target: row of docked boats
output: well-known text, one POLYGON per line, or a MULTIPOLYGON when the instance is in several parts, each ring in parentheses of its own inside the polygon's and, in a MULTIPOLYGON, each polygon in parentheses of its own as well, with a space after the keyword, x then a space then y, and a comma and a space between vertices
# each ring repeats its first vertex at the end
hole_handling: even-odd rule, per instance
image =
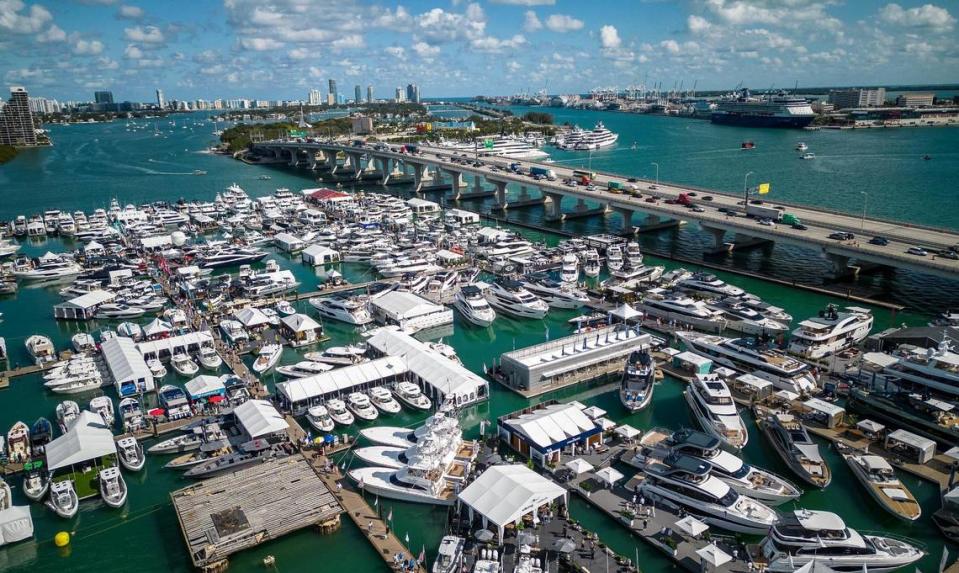
POLYGON ((416 411, 427 411, 432 408, 432 402, 415 383, 404 381, 396 384, 393 391, 383 386, 370 388, 367 392, 351 392, 344 399, 332 398, 307 410, 306 419, 315 430, 324 433, 332 432, 335 426, 350 426, 358 420, 365 422, 372 422, 379 418, 380 414, 398 414, 401 410, 401 403, 416 411))

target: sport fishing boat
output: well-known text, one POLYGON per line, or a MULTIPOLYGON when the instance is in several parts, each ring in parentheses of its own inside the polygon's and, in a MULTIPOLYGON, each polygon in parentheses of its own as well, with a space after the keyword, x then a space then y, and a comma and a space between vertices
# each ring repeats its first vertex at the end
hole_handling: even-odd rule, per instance
POLYGON ((352 392, 347 397, 347 408, 359 419, 365 421, 372 421, 378 418, 378 414, 377 409, 371 404, 369 398, 364 394, 360 392, 352 392))
POLYGON ((138 400, 133 397, 127 397, 120 400, 118 408, 124 433, 131 433, 146 427, 146 420, 138 400))
POLYGON ((661 498, 680 506, 689 514, 715 527, 746 534, 759 535, 765 534, 778 518, 776 511, 762 503, 738 493, 712 473, 710 464, 686 455, 670 454, 661 460, 645 465, 645 479, 640 490, 650 497, 661 498))
POLYGON ((213 346, 204 345, 201 346, 197 355, 197 358, 201 366, 209 370, 218 370, 222 364, 224 362, 213 346))
POLYGON ((57 404, 55 411, 58 425, 62 433, 66 433, 72 426, 78 417, 80 412, 79 405, 74 401, 66 400, 57 404))
POLYGON ((106 504, 110 507, 117 508, 121 507, 126 503, 127 497, 127 486, 118 467, 113 466, 101 470, 98 477, 100 494, 106 504))
POLYGON ((263 346, 259 350, 258 355, 252 366, 253 371, 258 374, 266 373, 276 365, 282 355, 283 347, 278 344, 268 344, 263 346))
POLYGON ((74 487, 73 481, 68 479, 52 482, 49 487, 49 498, 46 505, 58 515, 62 518, 69 519, 75 516, 78 510, 79 504, 79 499, 74 487))
POLYGON ((819 451, 819 447, 810 437, 805 427, 793 415, 769 412, 762 415, 758 409, 756 413, 757 422, 769 441, 782 459, 798 477, 807 483, 821 489, 829 485, 831 478, 831 470, 819 451))
POLYGON ((136 472, 142 470, 145 464, 145 456, 143 446, 133 437, 125 437, 116 442, 118 458, 122 466, 129 471, 136 472))
POLYGON ((174 370, 180 375, 186 377, 193 377, 199 372, 199 368, 187 353, 177 353, 171 359, 171 364, 174 370))
POLYGON ((772 383, 776 388, 790 391, 800 395, 812 391, 817 385, 817 381, 808 364, 789 356, 778 350, 760 345, 754 339, 740 338, 731 338, 689 331, 675 333, 688 350, 710 359, 715 363, 740 372, 753 374, 772 383))
POLYGON ((622 457, 625 462, 641 469, 652 459, 662 458, 670 454, 678 454, 687 455, 710 464, 712 475, 717 477, 739 493, 746 496, 774 506, 796 499, 802 494, 801 490, 784 478, 765 470, 746 463, 737 455, 723 449, 721 441, 714 436, 690 429, 683 429, 676 431, 660 428, 654 428, 643 435, 634 455, 622 457))
POLYGON ((361 429, 359 434, 374 444, 401 448, 408 448, 427 435, 452 434, 461 433, 458 420, 441 409, 426 419, 423 425, 414 429, 401 427, 381 426, 361 429))
POLYGON ((334 421, 336 423, 343 426, 347 426, 351 425, 355 422, 355 418, 342 400, 336 399, 331 399, 326 401, 325 405, 331 417, 334 421))
POLYGON ((807 359, 821 359, 855 346, 867 337, 873 325, 874 318, 869 309, 858 307, 847 307, 841 312, 831 303, 825 310, 819 312, 818 316, 810 318, 799 323, 799 327, 792 332, 787 350, 791 353, 807 359))
POLYGON ((394 397, 391 391, 384 387, 372 387, 367 393, 372 404, 379 410, 384 413, 392 414, 396 414, 401 411, 401 407, 399 403, 394 397))
POLYGON ((648 349, 634 350, 627 359, 624 369, 619 391, 620 401, 629 412, 637 412, 647 407, 652 401, 656 371, 656 365, 648 349))
POLYGON ((548 304, 531 293, 518 281, 500 278, 490 285, 486 293, 487 300, 495 309, 518 318, 527 318, 540 319, 544 318, 549 309, 548 304))
POLYGON ((98 396, 91 399, 88 405, 88 409, 95 414, 99 414, 104 424, 108 427, 112 427, 115 420, 115 412, 112 400, 109 396, 98 396))
POLYGON ((579 277, 578 259, 575 254, 568 253, 562 257, 562 263, 560 273, 560 278, 561 282, 566 283, 575 284, 579 277))
POLYGON ((706 432, 720 440, 725 444, 737 450, 745 447, 748 441, 748 432, 725 381, 716 373, 697 374, 684 391, 685 398, 696 419, 706 432))
POLYGON ((528 275, 522 282, 522 286, 529 292, 545 301, 549 307, 567 309, 578 309, 590 302, 587 294, 568 282, 560 282, 541 276, 528 275))
POLYGON ((484 297, 481 291, 477 286, 470 284, 462 287, 454 296, 453 303, 453 307, 461 313, 466 320, 475 325, 482 327, 489 327, 495 319, 496 313, 484 297))
POLYGON ((849 446, 842 442, 835 442, 836 451, 841 455, 856 477, 881 507, 896 517, 908 521, 915 521, 921 516, 921 507, 907 487, 898 479, 893 468, 885 458, 865 452, 849 446))
POLYGON ((834 571, 854 572, 867 571, 878 573, 887 573, 911 565, 923 557, 923 551, 914 545, 901 539, 883 536, 862 534, 847 526, 836 513, 801 509, 784 515, 773 525, 760 545, 760 550, 767 563, 765 570, 774 573, 791 573, 812 562, 823 565, 834 571))
POLYGON ((419 386, 412 382, 404 381, 397 384, 394 389, 394 395, 399 401, 413 409, 427 411, 432 407, 432 402, 422 391, 419 386))
POLYGON ((397 469, 377 466, 354 469, 349 472, 349 476, 358 483, 361 489, 383 497, 405 501, 448 506, 456 501, 456 484, 464 482, 469 466, 458 465, 456 474, 447 473, 443 459, 427 454, 411 457, 406 464, 397 469))
POLYGON ((309 304, 315 308, 320 315, 326 318, 343 322, 354 325, 364 325, 373 321, 372 317, 368 309, 366 300, 358 297, 314 297, 309 299, 309 304))
POLYGON ((328 433, 334 431, 334 422, 325 406, 317 405, 308 409, 306 416, 307 420, 313 428, 320 432, 328 433))

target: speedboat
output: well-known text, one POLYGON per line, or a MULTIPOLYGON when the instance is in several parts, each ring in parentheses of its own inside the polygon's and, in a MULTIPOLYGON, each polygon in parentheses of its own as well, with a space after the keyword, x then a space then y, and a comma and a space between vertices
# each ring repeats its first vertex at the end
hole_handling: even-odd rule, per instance
POLYGON ((78 511, 79 499, 74 487, 73 481, 68 479, 52 482, 49 487, 49 499, 45 504, 59 516, 66 519, 74 517, 78 511))
POLYGON ((454 295, 453 304, 454 308, 459 311, 466 320, 475 325, 482 327, 489 327, 495 319, 496 313, 484 297, 480 289, 474 285, 465 285, 454 295))
POLYGON ((312 376, 332 370, 335 366, 323 362, 306 360, 308 361, 302 361, 292 365, 284 365, 276 368, 277 372, 285 376, 293 378, 302 378, 312 376))
POLYGON ((49 490, 50 484, 50 476, 42 470, 36 469, 25 472, 21 490, 28 499, 35 502, 40 501, 46 495, 49 490))
POLYGON ((803 492, 784 478, 765 470, 746 463, 737 455, 722 449, 722 442, 714 436, 690 429, 682 429, 677 431, 655 428, 648 432, 641 438, 635 455, 622 457, 627 463, 641 469, 652 460, 665 457, 671 453, 687 455, 710 464, 712 475, 717 477, 738 493, 770 505, 777 505, 797 499, 803 492))
POLYGON ((182 453, 192 451, 198 449, 202 443, 202 429, 195 429, 192 433, 180 435, 167 439, 156 444, 147 449, 147 452, 153 454, 161 454, 182 453))
POLYGON ((401 407, 390 391, 384 387, 373 387, 367 393, 371 402, 375 407, 384 413, 395 414, 401 412, 401 407))
POLYGON ((119 460, 122 466, 126 469, 134 472, 139 471, 145 466, 145 456, 143 447, 134 437, 126 437, 117 441, 117 451, 119 460))
POLYGON ((565 282, 558 282, 548 278, 531 276, 522 282, 523 287, 532 294, 543 299, 551 308, 574 309, 579 309, 590 302, 586 293, 565 282))
MULTIPOLYGON (((442 538, 441 543, 437 551, 437 555, 432 568, 432 573, 458 573, 462 571, 464 558, 465 540, 460 537, 452 535, 447 535, 442 538)), ((473 571, 480 571, 477 568, 473 571)), ((499 566, 498 561, 495 565, 499 566)))
POLYGON ((125 397, 119 403, 119 410, 124 433, 128 433, 137 431, 146 427, 146 421, 144 417, 143 412, 137 399, 133 397, 125 397))
POLYGON ((39 417, 33 424, 30 429, 29 443, 31 452, 35 457, 44 454, 46 445, 52 440, 53 434, 53 426, 49 420, 44 417, 39 417))
POLYGON ((416 410, 429 410, 432 405, 431 401, 422 391, 419 386, 412 382, 405 381, 397 384, 394 390, 394 394, 399 401, 416 410))
POLYGON ((819 312, 818 316, 810 318, 799 323, 799 327, 792 332, 787 351, 806 359, 821 359, 855 346, 867 337, 873 325, 874 319, 869 309, 860 307, 847 307, 841 312, 833 305, 829 305, 826 309, 819 312))
POLYGON ((96 317, 100 319, 125 319, 142 317, 145 313, 145 310, 141 308, 118 303, 106 303, 99 306, 96 313, 96 317))
POLYGON ((490 285, 486 293, 486 297, 489 303, 496 309, 514 317, 540 319, 544 318, 549 309, 548 304, 531 293, 518 281, 500 278, 490 285))
POLYGON ((174 370, 180 375, 186 377, 193 377, 198 373, 199 369, 196 363, 192 360, 188 354, 184 353, 177 353, 171 359, 171 364, 174 370))
POLYGON ((825 488, 831 482, 831 470, 819 451, 819 447, 810 437, 805 427, 792 414, 770 413, 763 417, 757 416, 757 421, 769 441, 782 459, 798 477, 817 488, 825 488))
POLYGON ((709 524, 719 528, 746 534, 761 535, 768 531, 778 518, 776 511, 761 502, 739 494, 724 482, 712 474, 710 464, 692 457, 680 454, 670 454, 661 460, 645 465, 645 479, 641 487, 647 498, 661 498, 680 506, 689 514, 709 524))
POLYGON ((30 457, 30 429, 28 425, 21 421, 17 421, 8 432, 6 437, 7 457, 14 462, 26 462, 30 457))
POLYGON ((836 451, 841 455, 856 477, 883 509, 895 516, 906 521, 915 521, 921 516, 921 507, 911 492, 897 477, 894 469, 885 458, 848 446, 842 442, 835 442, 836 451))
POLYGON ((99 472, 99 487, 101 496, 106 504, 111 507, 116 508, 122 507, 125 503, 127 499, 127 486, 118 467, 113 466, 104 469, 99 472))
POLYGON ((166 368, 160 360, 155 358, 152 358, 148 360, 147 359, 146 363, 152 374, 155 379, 162 378, 166 376, 168 372, 166 368))
POLYGON ((654 391, 655 373, 656 369, 655 362, 647 349, 633 351, 627 359, 624 369, 619 391, 620 400, 624 407, 631 412, 637 412, 647 407, 651 402, 654 391))
POLYGON ((347 426, 351 425, 355 422, 355 418, 351 412, 348 409, 343 401, 338 399, 331 399, 326 401, 325 405, 331 418, 339 425, 347 426))
POLYGON ((832 512, 801 509, 782 516, 780 520, 772 526, 764 540, 760 544, 760 550, 767 563, 765 570, 774 573, 792 573, 813 561, 834 571, 887 573, 911 565, 923 557, 923 551, 914 545, 900 538, 861 534, 845 524, 841 517, 832 512))
POLYGON ((322 317, 360 326, 369 323, 373 320, 367 307, 366 300, 358 297, 313 297, 308 301, 322 317))
POLYGON ((258 374, 262 374, 273 368, 279 360, 282 354, 283 347, 278 344, 267 344, 260 348, 257 357, 252 366, 253 371, 258 374))
POLYGON ((56 360, 56 352, 52 342, 48 337, 41 335, 32 335, 26 339, 25 346, 37 365, 43 365, 56 360))
POLYGON ((98 396, 91 399, 88 405, 88 409, 95 414, 99 414, 102 419, 104 424, 108 427, 112 427, 115 420, 115 413, 112 399, 108 396, 98 396))
POLYGON ((190 468, 184 473, 184 477, 195 478, 207 478, 238 470, 250 465, 288 456, 288 450, 265 439, 258 438, 240 445, 238 450, 206 460, 190 468))
POLYGON ((213 346, 205 345, 200 347, 197 357, 200 365, 209 370, 218 370, 222 364, 224 362, 213 346))
POLYGON ((370 421, 374 420, 379 416, 376 408, 372 406, 369 399, 365 394, 358 392, 353 392, 348 395, 347 400, 347 408, 358 418, 365 421, 370 421))
POLYGON ((719 439, 725 444, 737 450, 745 447, 748 441, 748 432, 742 419, 739 414, 736 404, 724 380, 717 374, 697 374, 684 392, 686 401, 699 423, 707 433, 719 439))
POLYGON ((319 405, 308 409, 306 417, 311 426, 318 431, 328 433, 334 431, 334 422, 325 406, 319 405))
POLYGON ((96 341, 90 334, 81 332, 76 334, 71 337, 71 343, 75 351, 79 353, 87 352, 96 348, 96 341))
POLYGON ((274 305, 276 310, 281 316, 291 316, 297 312, 294 306, 290 302, 283 300, 274 305))
POLYGON ((80 408, 76 402, 70 400, 66 400, 56 405, 56 416, 61 432, 67 433, 80 414, 80 408))

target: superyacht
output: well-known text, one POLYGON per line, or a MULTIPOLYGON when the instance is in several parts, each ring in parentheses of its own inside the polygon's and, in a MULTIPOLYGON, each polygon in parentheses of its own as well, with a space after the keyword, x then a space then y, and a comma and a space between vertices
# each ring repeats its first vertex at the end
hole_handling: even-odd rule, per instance
POLYGON ((491 306, 498 310, 515 317, 540 319, 544 318, 549 309, 548 304, 531 293, 518 281, 506 279, 498 279, 490 285, 485 295, 491 306))
POLYGON ((867 337, 873 325, 874 319, 869 309, 858 307, 846 307, 845 311, 840 311, 833 305, 829 305, 825 310, 821 311, 818 316, 802 321, 792 333, 788 347, 788 352, 807 359, 821 359, 855 346, 867 337))
POLYGON ((737 406, 726 384, 721 377, 716 374, 698 374, 691 382, 684 392, 685 398, 696 419, 706 432, 720 440, 725 444, 737 450, 745 447, 748 441, 748 432, 742 419, 739 414, 737 406))

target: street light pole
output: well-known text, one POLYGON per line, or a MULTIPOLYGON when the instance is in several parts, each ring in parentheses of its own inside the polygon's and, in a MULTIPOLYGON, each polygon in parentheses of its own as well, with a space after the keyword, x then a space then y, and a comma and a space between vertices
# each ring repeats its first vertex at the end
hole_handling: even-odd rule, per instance
POLYGON ((863 209, 861 221, 861 227, 860 232, 864 231, 864 224, 866 216, 867 211, 868 197, 868 193, 864 191, 859 191, 863 196, 863 209))
POLYGON ((657 187, 659 183, 659 164, 655 162, 652 162, 651 165, 655 166, 655 180, 657 187))
POLYGON ((748 204, 748 179, 751 175, 755 175, 753 171, 750 171, 745 174, 744 179, 744 209, 748 204))

